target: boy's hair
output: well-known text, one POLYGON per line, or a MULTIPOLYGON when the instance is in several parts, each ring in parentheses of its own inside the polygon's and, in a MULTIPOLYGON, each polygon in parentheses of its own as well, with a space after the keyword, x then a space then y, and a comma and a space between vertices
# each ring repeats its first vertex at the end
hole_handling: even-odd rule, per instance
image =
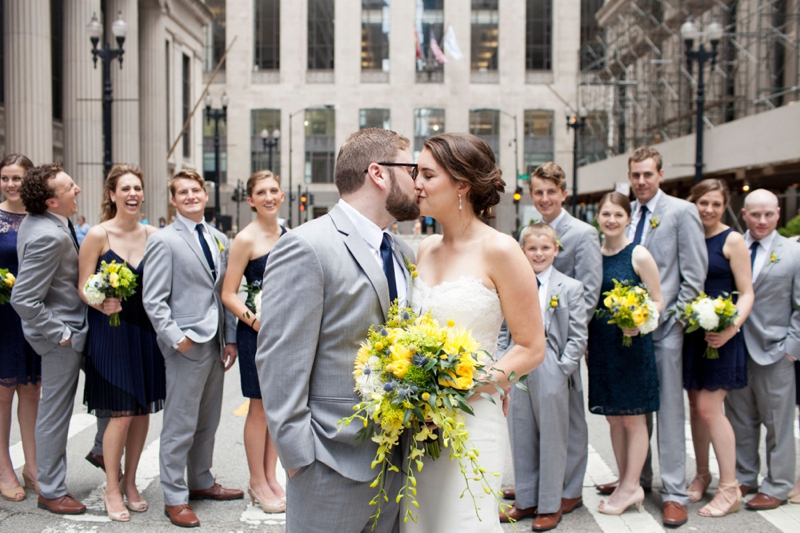
POLYGON ((535 169, 528 182, 529 192, 533 192, 533 178, 537 178, 550 181, 562 191, 566 191, 566 178, 563 169, 558 165, 551 161, 552 162, 547 162, 535 169))
POLYGON ((520 246, 524 248, 526 239, 531 236, 548 236, 552 241, 554 246, 558 246, 558 239, 556 231, 549 225, 543 222, 539 222, 530 225, 524 228, 521 233, 519 239, 520 246))

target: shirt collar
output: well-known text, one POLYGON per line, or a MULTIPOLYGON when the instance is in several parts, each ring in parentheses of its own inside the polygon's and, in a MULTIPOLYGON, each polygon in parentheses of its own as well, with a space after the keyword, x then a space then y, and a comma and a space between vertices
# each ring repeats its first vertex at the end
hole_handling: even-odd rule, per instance
POLYGON ((748 230, 745 236, 746 243, 748 248, 755 242, 759 242, 764 249, 766 251, 770 250, 774 241, 777 232, 778 231, 774 230, 768 235, 759 241, 757 241, 753 238, 748 230))
POLYGON ((47 212, 56 217, 62 223, 64 227, 68 229, 69 227, 69 222, 67 218, 63 216, 52 211, 47 210, 47 212))
POLYGON ((549 282, 553 268, 553 266, 552 265, 540 273, 536 275, 541 285, 544 285, 549 282))
MULTIPOLYGON (((656 207, 660 199, 664 192, 659 189, 654 197, 650 201, 645 204, 647 206, 649 213, 654 213, 656 207)), ((637 204, 640 209, 640 205, 637 199, 637 204)))
POLYGON ((562 207, 560 214, 554 219, 550 222, 548 224, 551 228, 556 229, 563 218, 566 216, 567 212, 562 207))
MULTIPOLYGON (((175 217, 176 221, 180 221, 189 231, 193 232, 197 231, 195 229, 198 223, 191 220, 176 212, 175 217)), ((204 219, 203 221, 199 223, 204 225, 205 231, 207 231, 209 235, 212 235, 206 224, 204 219)))
POLYGON ((342 199, 340 199, 338 204, 349 218, 358 232, 367 243, 371 247, 375 250, 379 251, 383 238, 384 231, 374 223, 342 199))

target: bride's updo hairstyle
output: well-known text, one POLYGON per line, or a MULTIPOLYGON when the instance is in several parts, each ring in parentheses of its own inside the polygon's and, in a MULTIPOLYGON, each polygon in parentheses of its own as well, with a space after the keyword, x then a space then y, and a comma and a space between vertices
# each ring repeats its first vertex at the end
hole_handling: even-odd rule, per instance
POLYGON ((429 150, 436 161, 457 183, 462 183, 471 186, 465 198, 477 216, 486 221, 495 217, 489 212, 491 208, 500 202, 500 194, 506 191, 501 169, 497 166, 494 153, 487 143, 475 135, 464 133, 444 133, 425 138, 424 147, 429 150))

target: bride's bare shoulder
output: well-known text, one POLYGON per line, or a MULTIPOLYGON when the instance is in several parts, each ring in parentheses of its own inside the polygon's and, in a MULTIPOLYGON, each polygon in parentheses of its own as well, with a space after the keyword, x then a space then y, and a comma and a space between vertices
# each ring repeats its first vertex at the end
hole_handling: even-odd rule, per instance
POLYGON ((492 228, 489 228, 482 240, 485 251, 493 256, 502 257, 506 257, 513 254, 519 254, 520 247, 517 241, 512 237, 504 233, 502 233, 492 228))
POLYGON ((426 253, 440 245, 442 241, 442 236, 438 234, 434 234, 427 237, 420 242, 416 256, 418 262, 420 257, 425 255, 426 253))

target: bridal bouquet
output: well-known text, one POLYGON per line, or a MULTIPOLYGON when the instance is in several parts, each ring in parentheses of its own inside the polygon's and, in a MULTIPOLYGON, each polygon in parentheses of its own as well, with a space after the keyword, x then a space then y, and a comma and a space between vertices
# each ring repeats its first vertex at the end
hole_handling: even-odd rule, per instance
MULTIPOLYGON (((108 296, 124 300, 134 294, 137 286, 137 277, 125 263, 117 263, 115 259, 110 264, 103 260, 96 274, 91 275, 84 286, 84 293, 90 305, 101 305, 108 296)), ((115 327, 120 325, 119 313, 113 313, 110 317, 110 325, 115 327)))
MULTIPOLYGON (((614 279, 614 289, 603 293, 605 309, 599 309, 595 312, 597 317, 610 316, 609 324, 617 324, 620 328, 631 329, 638 328, 641 335, 646 335, 658 328, 659 314, 654 303, 651 298, 648 290, 642 284, 635 284, 628 280, 621 282, 614 279)), ((626 347, 631 347, 632 341, 630 336, 624 334, 622 344, 626 347)))
POLYGON ((10 296, 11 290, 15 283, 16 279, 14 275, 7 270, 9 269, 0 268, 0 305, 8 303, 10 300, 10 296))
MULTIPOLYGON (((354 372, 356 388, 363 400, 354 407, 355 414, 339 421, 339 425, 348 425, 358 418, 363 424, 358 436, 363 440, 370 439, 379 446, 371 468, 381 468, 371 487, 378 487, 378 493, 369 504, 378 506, 374 517, 376 521, 380 513, 381 500, 388 501, 389 495, 385 492, 384 485, 387 470, 398 472, 398 466, 391 463, 392 450, 405 430, 411 431, 405 484, 396 497, 396 501, 406 498, 404 521, 415 520, 408 504, 419 507, 416 497, 416 482, 413 467, 420 471, 423 467, 422 457, 438 458, 442 447, 450 449, 450 458, 458 460, 470 494, 469 478, 479 482, 487 494, 492 493, 485 471, 478 462, 478 450, 470 446, 462 412, 474 414, 467 400, 479 386, 498 381, 488 374, 484 360, 491 360, 467 330, 449 321, 444 328, 429 313, 419 316, 409 308, 400 308, 396 302, 390 309, 388 323, 378 327, 371 326, 367 338, 357 353, 354 372), (428 421, 438 427, 438 431, 428 426, 428 421), (472 474, 467 473, 467 462, 471 467, 472 474)), ((490 395, 480 392, 481 396, 493 402, 490 395)))
MULTIPOLYGON (((713 299, 702 292, 698 297, 683 308, 679 308, 679 319, 688 323, 685 333, 690 333, 700 329, 716 333, 721 333, 728 327, 734 323, 739 314, 731 295, 726 294, 713 299)), ((707 346, 704 356, 709 359, 719 359, 718 349, 707 346)))

